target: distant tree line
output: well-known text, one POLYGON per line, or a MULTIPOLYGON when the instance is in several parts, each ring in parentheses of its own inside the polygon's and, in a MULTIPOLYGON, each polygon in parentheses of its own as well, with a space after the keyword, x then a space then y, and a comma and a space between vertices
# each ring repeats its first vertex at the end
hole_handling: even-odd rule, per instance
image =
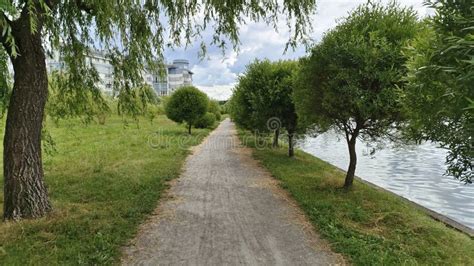
POLYGON ((274 134, 273 146, 277 146, 279 130, 284 130, 288 136, 289 156, 293 156, 293 138, 296 133, 304 134, 310 130, 324 131, 332 129, 341 133, 347 142, 350 159, 344 185, 345 189, 352 186, 357 162, 356 145, 357 139, 376 141, 383 139, 410 141, 434 141, 449 151, 446 160, 448 168, 447 173, 467 183, 471 183, 473 178, 474 108, 474 47, 474 10, 470 1, 449 1, 440 0, 426 2, 437 11, 434 16, 420 21, 412 8, 405 8, 394 2, 385 5, 370 2, 357 7, 333 29, 325 33, 321 41, 314 45, 307 56, 297 61, 285 61, 271 62, 267 60, 252 62, 240 78, 229 103, 231 118, 242 128, 274 134), (276 129, 266 125, 274 119, 280 123, 276 129))

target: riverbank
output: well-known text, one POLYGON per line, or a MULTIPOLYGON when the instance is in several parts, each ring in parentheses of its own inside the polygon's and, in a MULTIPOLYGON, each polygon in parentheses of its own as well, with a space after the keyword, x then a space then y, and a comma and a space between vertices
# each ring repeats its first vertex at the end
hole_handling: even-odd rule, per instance
MULTIPOLYGON (((48 122, 48 129, 56 145, 56 151, 52 155, 44 154, 44 165, 46 181, 54 210, 48 217, 36 220, 0 223, 0 264, 7 265, 85 264, 87 265, 116 263, 120 255, 120 249, 130 238, 134 236, 139 224, 154 210, 163 191, 168 186, 165 182, 179 176, 183 162, 189 153, 189 148, 200 143, 210 130, 196 129, 191 137, 186 132, 185 128, 169 120, 164 116, 157 117, 152 125, 148 120, 141 121, 138 128, 135 123, 124 124, 119 117, 114 116, 107 121, 105 125, 91 124, 87 126, 76 120, 62 121, 58 127, 48 122)), ((0 177, 0 208, 3 209, 3 177, 0 177)))
POLYGON ((260 145, 255 149, 255 138, 247 132, 240 131, 240 136, 245 144, 253 148, 253 156, 261 162, 281 184, 283 188, 287 189, 307 215, 316 229, 324 237, 330 241, 333 249, 345 256, 356 265, 391 264, 419 264, 470 265, 474 264, 474 240, 466 235, 451 228, 440 222, 434 220, 426 214, 409 203, 392 194, 377 189, 358 180, 355 181, 354 187, 349 193, 339 188, 343 185, 344 175, 339 169, 302 151, 297 151, 294 159, 288 158, 286 149, 273 149, 269 147, 260 145))
MULTIPOLYGON (((465 184, 451 177, 445 175, 446 171, 445 159, 447 154, 445 149, 441 148, 435 143, 427 142, 416 145, 401 145, 387 141, 375 144, 361 140, 357 144, 358 164, 356 173, 362 179, 422 206, 452 219, 474 231, 474 213, 465 210, 474 210, 474 186, 465 184), (375 146, 384 148, 374 150, 370 148, 375 146)), ((346 171, 349 158, 346 141, 337 132, 329 131, 316 137, 307 137, 298 141, 298 147, 302 150, 331 164, 346 171)))

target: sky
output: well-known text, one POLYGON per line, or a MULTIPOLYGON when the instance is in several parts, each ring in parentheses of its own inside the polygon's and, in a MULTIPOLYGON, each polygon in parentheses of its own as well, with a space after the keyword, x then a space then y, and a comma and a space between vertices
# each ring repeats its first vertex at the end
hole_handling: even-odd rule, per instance
MULTIPOLYGON (((249 23, 240 27, 240 38, 239 53, 228 48, 223 55, 221 48, 207 46, 207 56, 203 59, 198 56, 200 41, 195 41, 196 45, 191 45, 186 48, 169 49, 165 51, 165 59, 170 62, 174 59, 189 59, 191 71, 194 72, 193 79, 193 84, 212 98, 218 100, 225 100, 229 98, 240 74, 244 71, 246 65, 254 60, 267 58, 271 60, 288 59, 296 59, 305 55, 306 51, 302 45, 294 49, 290 49, 284 54, 285 45, 288 40, 288 34, 284 19, 280 19, 281 29, 278 33, 271 27, 262 23, 249 23)), ((318 0, 316 14, 312 16, 312 22, 313 30, 310 35, 316 43, 320 40, 325 32, 335 26, 338 19, 345 17, 348 13, 366 0, 318 0)), ((412 6, 418 13, 421 18, 432 12, 423 5, 423 0, 399 0, 400 5, 412 6)), ((203 35, 205 42, 209 43, 205 36, 212 36, 212 28, 207 28, 203 35)))

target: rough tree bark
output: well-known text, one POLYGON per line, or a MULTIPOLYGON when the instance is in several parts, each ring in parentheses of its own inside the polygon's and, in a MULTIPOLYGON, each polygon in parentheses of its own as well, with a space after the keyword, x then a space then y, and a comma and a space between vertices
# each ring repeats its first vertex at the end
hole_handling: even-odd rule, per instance
POLYGON ((273 148, 277 148, 279 145, 279 137, 280 129, 276 129, 274 132, 274 136, 272 146, 273 148))
POLYGON ((22 15, 19 19, 12 24, 12 30, 17 46, 18 56, 11 58, 14 71, 14 84, 7 115, 4 145, 4 219, 10 219, 35 218, 43 216, 51 210, 51 206, 44 181, 44 177, 42 165, 41 139, 42 123, 48 91, 48 84, 44 52, 42 46, 41 30, 42 24, 41 17, 39 16, 36 33, 31 32, 29 16, 22 15))

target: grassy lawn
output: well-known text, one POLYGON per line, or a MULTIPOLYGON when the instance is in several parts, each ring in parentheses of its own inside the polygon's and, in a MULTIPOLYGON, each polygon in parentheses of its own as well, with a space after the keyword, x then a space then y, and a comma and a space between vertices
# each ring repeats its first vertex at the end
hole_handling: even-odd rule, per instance
MULTIPOLYGON (((195 129, 191 138, 183 127, 159 115, 152 126, 149 121, 142 121, 138 129, 136 124, 124 124, 119 117, 112 118, 104 125, 91 124, 86 126, 77 121, 64 121, 58 126, 48 122, 48 129, 56 144, 57 152, 53 155, 44 154, 44 164, 46 180, 54 209, 51 215, 42 219, 17 222, 0 223, 0 264, 9 265, 33 264, 38 265, 61 264, 110 264, 118 261, 121 247, 134 235, 138 226, 155 207, 161 194, 166 187, 166 181, 177 177, 190 147, 199 143, 210 131, 195 129)), ((0 208, 3 208, 3 178, 2 176, 0 196, 0 208)), ((3 126, 0 133, 3 136, 3 126)))
POLYGON ((285 148, 278 149, 264 148, 255 149, 255 139, 248 132, 240 131, 240 136, 247 145, 254 148, 253 154, 272 174, 276 178, 281 181, 281 186, 289 191, 305 212, 317 230, 321 233, 323 237, 329 240, 334 250, 344 255, 351 262, 358 265, 474 265, 474 240, 465 235, 447 227, 443 224, 434 220, 407 202, 389 193, 383 192, 361 182, 355 181, 354 189, 348 193, 341 189, 344 179, 344 173, 327 163, 301 151, 296 152, 295 159, 287 158, 287 152, 285 148))

